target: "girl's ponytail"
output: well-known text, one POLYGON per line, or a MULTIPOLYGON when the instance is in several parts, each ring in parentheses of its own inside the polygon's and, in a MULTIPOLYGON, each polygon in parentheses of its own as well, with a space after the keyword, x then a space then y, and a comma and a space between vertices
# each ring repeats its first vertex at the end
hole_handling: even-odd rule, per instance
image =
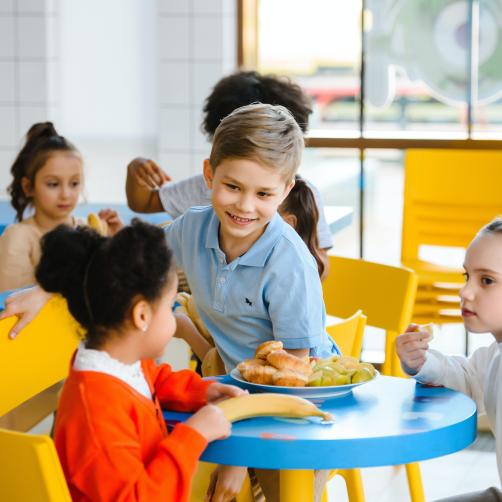
POLYGON ((307 246, 317 263, 319 274, 321 277, 325 267, 323 262, 319 253, 319 246, 317 234, 317 226, 319 218, 319 212, 314 194, 304 179, 297 175, 295 177, 295 185, 281 205, 278 211, 282 214, 293 214, 296 218, 296 222, 295 229, 307 246))
POLYGON ((43 166, 54 151, 66 151, 79 154, 74 145, 63 137, 59 135, 51 122, 41 122, 31 126, 26 135, 26 140, 25 144, 17 156, 11 168, 11 173, 13 179, 7 190, 11 198, 11 204, 16 212, 16 220, 21 222, 25 209, 31 204, 31 198, 25 195, 22 185, 22 179, 27 178, 33 187, 37 171, 43 166))

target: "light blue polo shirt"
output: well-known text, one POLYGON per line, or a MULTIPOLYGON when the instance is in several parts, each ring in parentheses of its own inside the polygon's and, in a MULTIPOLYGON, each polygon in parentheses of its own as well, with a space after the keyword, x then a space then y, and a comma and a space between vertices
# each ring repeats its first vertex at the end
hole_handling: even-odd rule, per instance
POLYGON ((211 206, 191 208, 165 228, 166 240, 173 251, 179 264, 185 272, 201 318, 212 336, 228 372, 242 360, 253 357, 256 347, 263 342, 274 339, 282 341, 286 349, 300 349, 309 348, 311 356, 326 357, 339 351, 325 331, 325 313, 321 285, 315 260, 297 233, 277 213, 271 220, 262 235, 245 254, 228 263, 219 245, 218 233, 220 222, 211 206))

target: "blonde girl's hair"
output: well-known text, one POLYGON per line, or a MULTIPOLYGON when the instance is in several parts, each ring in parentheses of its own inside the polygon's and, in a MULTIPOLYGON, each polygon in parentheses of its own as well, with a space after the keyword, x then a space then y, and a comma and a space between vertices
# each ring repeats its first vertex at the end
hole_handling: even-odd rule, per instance
POLYGON ((482 228, 479 232, 479 234, 493 233, 497 233, 502 234, 502 216, 498 216, 495 218, 483 227, 482 228))
POLYGON ((64 137, 59 135, 51 122, 43 122, 32 125, 26 135, 26 141, 23 147, 17 156, 11 168, 12 181, 7 190, 11 198, 11 204, 16 212, 16 221, 22 221, 25 209, 32 204, 31 197, 26 196, 22 187, 22 178, 27 177, 32 187, 34 186, 36 174, 45 164, 51 155, 57 152, 70 152, 80 156, 80 154, 74 145, 64 137))
POLYGON ((256 103, 236 109, 222 120, 215 132, 209 161, 213 170, 226 159, 231 158, 252 159, 268 167, 280 170, 288 181, 292 181, 300 165, 304 144, 304 140, 301 129, 289 111, 284 106, 256 103))

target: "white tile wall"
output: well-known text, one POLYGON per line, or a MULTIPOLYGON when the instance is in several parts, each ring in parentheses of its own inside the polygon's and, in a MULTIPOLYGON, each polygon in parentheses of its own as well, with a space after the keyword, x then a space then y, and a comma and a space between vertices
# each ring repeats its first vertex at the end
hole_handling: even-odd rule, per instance
POLYGON ((25 14, 29 13, 34 14, 34 13, 43 14, 46 12, 47 3, 46 0, 16 0, 16 6, 17 12, 25 14))
POLYGON ((33 123, 49 120, 53 120, 54 109, 50 109, 47 105, 41 104, 29 106, 20 105, 18 108, 18 124, 17 137, 20 138, 24 136, 33 123))
POLYGON ((158 160, 159 165, 174 179, 182 179, 192 175, 196 170, 196 166, 194 167, 191 152, 180 153, 164 151, 160 153, 158 160))
POLYGON ((15 58, 15 16, 0 16, 0 58, 15 58))
POLYGON ((161 17, 159 25, 159 52, 161 60, 169 59, 170 60, 187 60, 190 56, 190 25, 188 16, 174 16, 172 17, 161 17))
POLYGON ((16 94, 15 91, 15 65, 13 61, 0 61, 0 75, 2 76, 0 79, 0 103, 6 104, 14 102, 16 94))
POLYGON ((191 135, 192 133, 191 141, 194 151, 199 151, 199 150, 207 152, 206 155, 209 155, 211 144, 204 134, 201 129, 201 124, 203 116, 202 107, 196 106, 192 107, 191 114, 191 123, 195 126, 192 128, 191 135))
POLYGON ((39 15, 37 16, 18 17, 17 24, 17 45, 18 57, 22 59, 40 58, 42 59, 46 57, 47 50, 46 29, 46 20, 45 16, 39 15))
MULTIPOLYGON (((6 156, 10 158, 20 147, 27 129, 35 122, 53 119, 55 112, 57 89, 56 85, 58 65, 55 37, 48 35, 56 32, 57 10, 58 0, 0 0, 0 150, 2 154, 1 161, 5 162, 6 156)), ((5 194, 5 189, 0 195, 5 194)), ((4 166, 2 172, 6 171, 4 166)))
POLYGON ((224 74, 221 61, 198 61, 193 64, 193 77, 191 83, 191 92, 193 104, 198 106, 202 109, 205 100, 208 96, 217 82, 224 74))
POLYGON ((14 11, 14 0, 0 0, 0 14, 9 13, 13 13, 14 11))
POLYGON ((158 0, 159 44, 159 73, 160 93, 159 112, 160 119, 159 136, 159 157, 162 163, 167 162, 170 167, 164 166, 171 176, 176 180, 201 172, 203 159, 209 155, 210 145, 200 130, 204 101, 220 78, 236 70, 236 0, 189 0, 185 2, 170 0, 158 0))
POLYGON ((235 0, 193 0, 193 10, 198 14, 234 14, 236 9, 235 3, 236 4, 235 0))
POLYGON ((18 98, 21 103, 26 104, 45 104, 48 100, 47 64, 45 61, 35 62, 20 61, 18 64, 18 87, 19 93, 18 98))
POLYGON ((4 199, 8 198, 7 191, 7 187, 11 182, 10 167, 14 160, 17 152, 14 150, 5 149, 7 150, 0 149, 0 167, 1 165, 0 174, 0 197, 4 199))
POLYGON ((158 5, 158 10, 160 14, 189 14, 191 10, 191 2, 188 0, 159 0, 158 5))
POLYGON ((160 104, 163 105, 175 104, 180 105, 190 105, 191 101, 190 85, 191 79, 191 66, 188 61, 181 61, 177 62, 174 61, 170 62, 160 62, 159 75, 159 88, 160 104))
POLYGON ((16 126, 17 122, 17 110, 15 106, 11 105, 5 106, 0 106, 0 148, 5 147, 12 148, 17 145, 17 130, 16 126))
POLYGON ((224 49, 222 44, 225 18, 221 16, 207 16, 195 17, 193 21, 193 58, 197 60, 221 60, 224 49))
POLYGON ((160 146, 162 150, 182 151, 189 151, 191 146, 190 141, 192 127, 190 113, 190 107, 182 106, 179 107, 169 106, 160 110, 160 129, 162 133, 160 140, 160 146))

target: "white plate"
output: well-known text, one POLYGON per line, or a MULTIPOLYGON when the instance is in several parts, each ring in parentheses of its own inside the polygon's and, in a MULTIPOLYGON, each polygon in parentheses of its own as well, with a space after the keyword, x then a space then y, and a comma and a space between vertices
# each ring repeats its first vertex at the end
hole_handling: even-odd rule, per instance
POLYGON ((378 374, 371 380, 363 382, 345 385, 317 387, 293 387, 258 384, 246 381, 242 376, 238 370, 235 367, 230 373, 230 377, 239 384, 239 386, 248 390, 251 392, 271 392, 295 395, 305 398, 326 398, 339 397, 350 393, 354 388, 374 380, 378 374))

